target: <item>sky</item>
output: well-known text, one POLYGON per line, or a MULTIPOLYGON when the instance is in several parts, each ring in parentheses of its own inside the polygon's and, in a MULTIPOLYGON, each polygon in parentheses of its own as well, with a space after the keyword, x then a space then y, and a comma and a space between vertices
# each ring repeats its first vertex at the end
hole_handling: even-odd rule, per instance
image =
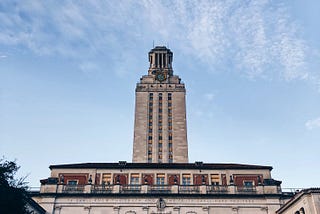
POLYGON ((189 155, 189 162, 230 163, 256 164, 273 166, 272 175, 274 179, 283 181, 282 188, 303 188, 319 186, 320 174, 320 26, 320 0, 262 0, 164 1, 135 0, 81 1, 1 0, 0 8, 0 155, 6 159, 15 160, 21 167, 17 176, 25 176, 31 187, 41 186, 39 180, 50 176, 49 165, 66 163, 131 161, 133 137, 135 86, 141 76, 147 74, 149 64, 147 55, 153 45, 165 45, 174 52, 173 66, 174 73, 180 76, 187 89, 187 116, 189 155))

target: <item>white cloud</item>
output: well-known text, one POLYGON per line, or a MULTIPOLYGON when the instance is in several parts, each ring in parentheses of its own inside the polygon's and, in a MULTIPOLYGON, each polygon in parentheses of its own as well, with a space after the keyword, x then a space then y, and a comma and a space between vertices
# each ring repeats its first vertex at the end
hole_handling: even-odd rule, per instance
MULTIPOLYGON (((0 27, 0 44, 10 46, 25 47, 38 54, 56 54, 67 57, 84 58, 78 53, 86 53, 86 56, 95 56, 113 50, 126 47, 131 50, 139 44, 144 44, 153 40, 174 44, 177 51, 181 51, 194 57, 209 65, 214 69, 223 67, 232 70, 237 70, 250 78, 265 77, 269 78, 281 76, 284 80, 309 79, 311 74, 306 69, 306 54, 309 50, 305 41, 299 34, 298 26, 289 13, 285 4, 270 0, 248 1, 229 0, 213 1, 153 1, 149 0, 139 1, 101 1, 93 0, 84 4, 80 2, 67 1, 63 4, 56 1, 25 1, 17 3, 8 0, 0 13, 1 22, 0 27)), ((113 61, 115 56, 108 56, 113 61)))
POLYGON ((310 130, 317 128, 320 128, 320 116, 319 118, 308 120, 305 124, 306 128, 310 130))
POLYGON ((206 93, 204 96, 206 100, 211 101, 214 99, 215 95, 216 94, 210 93, 206 93))

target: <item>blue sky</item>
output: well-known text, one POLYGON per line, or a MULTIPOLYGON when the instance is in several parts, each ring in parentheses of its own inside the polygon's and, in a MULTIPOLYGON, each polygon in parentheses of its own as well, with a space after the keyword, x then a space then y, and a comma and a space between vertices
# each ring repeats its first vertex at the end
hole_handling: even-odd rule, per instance
POLYGON ((49 165, 62 163, 131 161, 133 137, 134 93, 135 85, 141 76, 147 73, 148 65, 147 53, 154 45, 167 45, 174 53, 174 72, 185 82, 187 90, 187 112, 189 155, 190 161, 241 163, 273 165, 273 178, 284 181, 282 187, 304 187, 319 186, 320 174, 319 168, 320 160, 320 25, 320 2, 316 0, 268 0, 252 1, 248 0, 182 1, 39 1, 4 1, 0 3, 0 154, 9 159, 17 159, 21 175, 27 175, 31 186, 39 186, 39 180, 49 176, 49 165))

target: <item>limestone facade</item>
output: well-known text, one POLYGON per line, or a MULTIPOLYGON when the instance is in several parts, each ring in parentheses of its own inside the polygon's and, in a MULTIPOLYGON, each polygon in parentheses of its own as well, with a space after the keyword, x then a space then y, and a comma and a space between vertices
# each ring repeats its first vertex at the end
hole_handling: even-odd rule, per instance
POLYGON ((179 77, 173 74, 172 64, 173 56, 172 52, 168 49, 159 45, 149 52, 149 56, 150 66, 148 71, 148 75, 142 77, 136 87, 134 134, 133 155, 133 162, 137 163, 141 162, 148 163, 188 163, 188 157, 187 131, 186 122, 186 117, 185 86, 181 81, 179 77))
POLYGON ((281 207, 276 213, 279 214, 314 214, 319 214, 320 212, 320 188, 308 188, 310 189, 305 189, 298 192, 294 195, 294 197, 281 207))
POLYGON ((120 162, 118 163, 101 163, 57 165, 51 166, 51 177, 42 181, 40 194, 33 196, 35 200, 50 213, 66 214, 71 213, 89 213, 93 214, 110 213, 124 214, 135 213, 185 213, 222 213, 226 214, 243 213, 249 214, 274 213, 280 208, 283 199, 280 182, 271 178, 271 167, 267 166, 232 164, 206 164, 199 162, 192 164, 156 164, 130 163, 120 162))

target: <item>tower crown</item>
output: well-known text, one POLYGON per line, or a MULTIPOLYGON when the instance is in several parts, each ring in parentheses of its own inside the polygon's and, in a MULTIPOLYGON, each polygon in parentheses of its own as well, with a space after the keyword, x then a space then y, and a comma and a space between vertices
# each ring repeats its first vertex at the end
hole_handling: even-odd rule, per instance
POLYGON ((163 71, 167 73, 171 76, 173 74, 172 65, 173 58, 173 54, 170 49, 169 49, 164 46, 156 46, 156 47, 152 49, 149 53, 149 60, 150 64, 148 73, 150 74, 148 75, 153 75, 157 72, 159 71, 163 71))

